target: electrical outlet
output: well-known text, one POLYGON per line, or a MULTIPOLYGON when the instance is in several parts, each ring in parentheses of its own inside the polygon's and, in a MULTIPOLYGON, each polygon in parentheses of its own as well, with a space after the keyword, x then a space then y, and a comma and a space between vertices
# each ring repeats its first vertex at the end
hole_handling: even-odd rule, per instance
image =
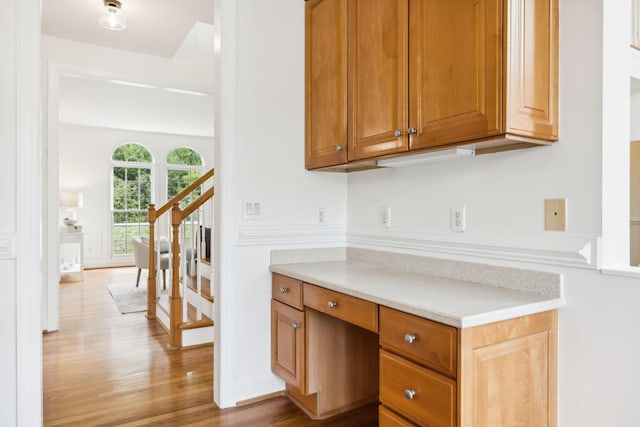
POLYGON ((391 212, 389 207, 381 207, 380 209, 380 213, 379 222, 381 227, 384 228, 390 228, 390 216, 391 212))
POLYGON ((466 209, 465 206, 451 206, 450 215, 450 230, 453 232, 465 232, 466 222, 465 213, 466 209))
POLYGON ((317 214, 318 224, 325 224, 325 210, 322 208, 318 208, 317 214))
POLYGON ((545 230, 554 231, 566 231, 566 219, 567 199, 545 199, 545 230))

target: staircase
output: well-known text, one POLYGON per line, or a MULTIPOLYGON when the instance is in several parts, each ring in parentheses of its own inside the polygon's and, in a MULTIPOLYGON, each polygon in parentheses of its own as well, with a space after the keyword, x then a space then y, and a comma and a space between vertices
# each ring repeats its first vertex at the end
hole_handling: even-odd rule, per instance
POLYGON ((148 319, 156 319, 168 334, 171 349, 180 349, 213 342, 213 295, 211 257, 211 228, 206 226, 206 220, 212 217, 210 213, 214 191, 212 186, 205 190, 206 185, 212 178, 214 174, 213 168, 157 210, 153 204, 149 205, 148 216, 150 229, 149 248, 148 306, 147 315, 148 319), (165 292, 157 275, 158 265, 157 243, 162 232, 170 236, 169 252, 171 259, 168 276, 167 288, 165 292), (195 200, 187 205, 186 201, 196 196, 195 200))

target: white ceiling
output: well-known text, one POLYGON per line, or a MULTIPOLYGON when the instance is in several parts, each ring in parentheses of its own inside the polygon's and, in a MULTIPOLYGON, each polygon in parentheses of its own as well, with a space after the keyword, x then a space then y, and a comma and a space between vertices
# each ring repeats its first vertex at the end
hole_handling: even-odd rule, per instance
MULTIPOLYGON (((123 10, 128 20, 128 28, 123 31, 110 31, 101 27, 97 22, 97 16, 104 11, 103 0, 43 0, 42 34, 79 42, 169 59, 177 67, 185 62, 196 61, 192 68, 197 71, 213 69, 205 59, 213 59, 213 41, 201 40, 210 37, 214 6, 213 0, 122 0, 123 10)), ((151 86, 145 87, 128 85, 89 75, 64 75, 60 82, 59 105, 59 119, 61 123, 159 133, 213 137, 213 95, 204 93, 199 94, 171 91, 164 87, 151 86)))
POLYGON ((122 11, 128 20, 128 28, 123 31, 112 31, 102 28, 97 22, 97 15, 104 12, 103 0, 43 0, 42 30, 44 34, 77 41, 157 56, 171 58, 196 22, 204 22, 212 25, 214 16, 214 0, 122 0, 122 11))
POLYGON ((77 76, 63 76, 61 79, 59 105, 59 119, 61 123, 78 125, 170 134, 210 137, 214 136, 213 124, 214 104, 212 95, 195 92, 191 93, 153 86, 132 86, 123 82, 116 82, 77 76))

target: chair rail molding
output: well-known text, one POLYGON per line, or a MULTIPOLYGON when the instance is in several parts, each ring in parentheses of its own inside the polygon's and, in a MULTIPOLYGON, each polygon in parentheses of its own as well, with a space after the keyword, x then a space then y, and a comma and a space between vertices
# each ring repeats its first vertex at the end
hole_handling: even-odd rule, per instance
POLYGON ((382 230, 375 227, 350 227, 347 231, 347 246, 371 248, 378 248, 382 250, 410 250, 414 252, 440 256, 444 254, 495 259, 520 262, 591 269, 597 269, 598 239, 594 237, 578 236, 550 236, 546 237, 522 236, 484 235, 466 233, 462 235, 447 233, 416 232, 411 230, 400 230, 396 231, 382 230))
POLYGON ((330 225, 254 225, 239 227, 237 235, 237 246, 262 246, 323 245, 344 246, 346 243, 346 225, 330 225))
POLYGON ((8 234, 3 232, 0 236, 0 260, 10 260, 16 258, 16 237, 14 233, 8 234))

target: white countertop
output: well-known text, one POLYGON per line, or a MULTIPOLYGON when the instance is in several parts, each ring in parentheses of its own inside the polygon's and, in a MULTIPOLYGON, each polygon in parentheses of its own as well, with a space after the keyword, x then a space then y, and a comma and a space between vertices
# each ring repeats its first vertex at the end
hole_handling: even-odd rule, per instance
POLYGON ((493 286, 376 266, 352 261, 317 262, 271 265, 271 271, 312 284, 360 298, 459 328, 466 328, 564 307, 564 299, 560 297, 547 296, 531 292, 509 289, 493 286))

